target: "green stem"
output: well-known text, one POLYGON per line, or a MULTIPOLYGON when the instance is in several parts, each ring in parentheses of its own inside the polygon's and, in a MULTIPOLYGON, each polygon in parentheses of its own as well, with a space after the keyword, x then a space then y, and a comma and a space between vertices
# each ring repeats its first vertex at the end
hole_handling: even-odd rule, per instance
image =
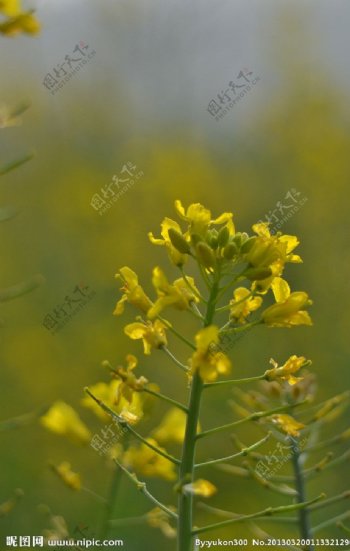
POLYGON ((186 413, 188 412, 188 408, 182 404, 171 398, 165 395, 155 391, 149 388, 145 387, 144 386, 143 391, 162 400, 167 402, 176 407, 180 409, 186 413))
MULTIPOLYGON (((193 520, 193 498, 192 494, 182 492, 182 485, 190 483, 194 480, 195 454, 197 432, 203 383, 199 372, 197 371, 194 375, 192 380, 187 420, 181 463, 179 471, 179 481, 180 493, 178 501, 178 510, 179 514, 178 529, 178 551, 192 551, 192 544, 193 536, 192 532, 193 520)), ((212 322, 215 311, 215 303, 218 290, 218 283, 216 280, 211 289, 204 321, 204 327, 209 326, 212 322)))
MULTIPOLYGON (((302 503, 306 501, 305 487, 305 483, 300 460, 301 455, 298 441, 294 439, 290 439, 293 446, 292 463, 294 472, 295 480, 295 485, 297 493, 297 499, 298 503, 302 503)), ((300 534, 301 538, 310 539, 312 536, 308 510, 307 507, 299 509, 299 520, 300 534)), ((308 551, 314 551, 314 546, 310 544, 307 548, 308 551)))
POLYGON ((204 298, 196 288, 194 288, 188 279, 187 276, 184 271, 183 267, 180 267, 181 274, 184 281, 193 294, 200 300, 205 303, 206 301, 204 298))
POLYGON ((102 539, 107 538, 109 531, 110 526, 109 521, 113 514, 116 498, 120 487, 121 481, 121 472, 119 469, 115 468, 113 473, 109 496, 106 503, 103 513, 100 532, 100 538, 102 539))

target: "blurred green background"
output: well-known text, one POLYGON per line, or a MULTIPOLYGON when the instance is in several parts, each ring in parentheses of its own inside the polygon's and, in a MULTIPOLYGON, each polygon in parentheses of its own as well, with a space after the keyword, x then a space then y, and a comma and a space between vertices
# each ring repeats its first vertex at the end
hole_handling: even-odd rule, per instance
MULTIPOLYGON (((113 274, 126 264, 138 273, 146 289, 151 292, 150 275, 155 263, 164 267, 169 277, 177 275, 163 249, 152 246, 147 239, 148 230, 157 234, 163 216, 174 217, 174 200, 180 198, 184 205, 200 201, 216 215, 231 209, 238 229, 243 231, 275 209, 293 187, 306 202, 281 228, 284 233, 299 235, 304 264, 288 266, 286 274, 294 290, 306 290, 313 300, 313 328, 258 330, 241 339, 231 354, 235 377, 254 375, 267 368, 271 356, 282 362, 292 353, 312 358, 319 385, 318 399, 324 399, 349 387, 349 185, 350 141, 348 57, 349 36, 344 22, 350 15, 347 2, 285 1, 187 2, 123 2, 89 0, 81 2, 32 3, 43 26, 39 37, 0 38, 3 55, 1 62, 2 88, 0 100, 11 107, 24 100, 32 102, 20 126, 1 130, 1 163, 35 150, 35 159, 1 179, 1 204, 11 204, 20 211, 17 217, 0 226, 2 256, 0 286, 5 287, 40 272, 47 282, 29 295, 1 305, 1 419, 8 419, 41 408, 60 398, 76 407, 93 433, 103 425, 79 405, 85 385, 108 379, 100 361, 121 362, 129 351, 142 358, 139 344, 128 340, 121 328, 134 317, 131 307, 122 319, 111 316, 119 293, 113 274), (81 39, 97 52, 94 58, 53 97, 42 84, 43 78, 81 39), (261 80, 219 123, 207 111, 208 102, 223 90, 244 66, 261 80), (91 197, 110 182, 128 160, 145 174, 101 217, 90 205, 91 197), (81 281, 97 294, 62 330, 53 336, 41 323, 81 281)), ((80 448, 34 424, 20 429, 1 433, 1 501, 5 501, 17 487, 23 489, 24 497, 12 513, 0 520, 1 535, 38 535, 49 523, 36 507, 45 502, 55 514, 63 515, 72 531, 80 522, 96 533, 102 506, 89 492, 72 493, 52 474, 47 464, 67 460, 82 474, 84 486, 101 496, 106 496, 113 471, 91 447, 80 448)), ((217 469, 202 472, 220 488, 209 504, 246 513, 289 501, 242 479, 231 479, 217 469)), ((140 361, 140 371, 177 399, 185 399, 186 387, 178 373, 160 353, 140 361)), ((174 543, 152 527, 111 529, 110 537, 125 538, 125 549, 174 549, 174 543)), ((213 392, 202 409, 204 428, 232 419, 229 390, 213 392)), ((149 505, 125 479, 116 505, 123 516, 135 516, 149 510, 149 505)), ((322 490, 334 494, 344 491, 344 468, 322 474, 310 483, 307 494, 312 497, 322 490)), ((171 484, 149 479, 149 486, 164 503, 175 502, 171 484)), ((227 435, 212 440, 214 456, 229 453, 232 448, 227 435)), ((160 403, 142 427, 143 434, 158 424, 166 408, 160 403)), ((249 533, 244 525, 216 532, 222 537, 243 537, 249 533)), ((240 437, 248 444, 262 433, 246 426, 240 437)), ((285 537, 286 531, 280 525, 265 525, 268 532, 285 537)), ((196 522, 202 524, 212 516, 199 512, 196 522)), ((186 316, 173 316, 186 332, 186 316)), ((339 419, 336 433, 347 424, 339 419)), ((340 534, 335 528, 326 534, 340 534)))

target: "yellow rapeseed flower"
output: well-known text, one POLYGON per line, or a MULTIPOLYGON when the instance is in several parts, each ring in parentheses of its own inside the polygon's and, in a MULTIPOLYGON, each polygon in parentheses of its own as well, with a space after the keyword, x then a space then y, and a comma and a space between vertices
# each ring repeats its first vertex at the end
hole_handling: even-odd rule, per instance
MULTIPOLYGON (((171 285, 168 281, 163 271, 157 266, 153 271, 152 282, 158 295, 158 298, 148 312, 148 317, 152 319, 158 316, 162 310, 168 306, 171 306, 179 310, 187 310, 190 306, 191 302, 199 302, 197 295, 192 292, 188 285, 182 278, 177 279, 171 285)), ((193 289, 199 294, 199 292, 192 277, 187 277, 188 282, 193 289)))
POLYGON ((178 223, 171 219, 166 217, 161 224, 161 234, 162 238, 155 238, 152 232, 148 232, 148 236, 152 244, 158 245, 165 246, 168 252, 170 258, 173 263, 178 266, 182 266, 186 261, 187 255, 182 253, 176 248, 174 246, 169 236, 169 229, 174 230, 182 235, 181 229, 178 223))
POLYGON ((124 303, 128 302, 145 313, 146 313, 152 305, 152 303, 145 293, 143 289, 139 284, 137 274, 128 267, 126 266, 119 270, 119 272, 114 276, 118 279, 122 279, 123 283, 121 290, 123 294, 121 298, 118 302, 114 311, 114 315, 121 315, 124 311, 124 303))
POLYGON ((270 362, 273 366, 273 368, 266 371, 265 376, 268 381, 281 380, 287 381, 290 385, 294 385, 299 381, 303 379, 303 377, 295 377, 294 375, 302 366, 306 364, 306 358, 302 356, 299 357, 293 354, 282 366, 277 365, 279 364, 272 359, 271 358, 270 362))
POLYGON ((4 22, 0 23, 0 33, 6 36, 14 36, 22 32, 27 34, 34 35, 39 33, 41 27, 39 21, 33 16, 31 12, 24 12, 12 17, 4 22))
MULTIPOLYGON (((170 525, 169 520, 169 515, 159 507, 156 507, 150 511, 146 514, 148 525, 154 528, 158 528, 162 531, 163 535, 169 538, 175 538, 177 533, 175 528, 170 525)), ((174 512, 177 511, 172 505, 167 508, 174 512)))
POLYGON ((69 462, 62 462, 59 466, 52 465, 55 472, 66 485, 70 488, 74 490, 81 490, 81 478, 79 474, 72 471, 71 466, 69 462))
POLYGON ((306 426, 303 423, 299 422, 289 415, 285 414, 276 414, 272 416, 272 421, 276 424, 287 434, 291 436, 295 437, 299 436, 300 432, 298 432, 306 426))
MULTIPOLYGON (((143 415, 143 401, 140 393, 133 393, 130 402, 124 395, 118 396, 119 387, 123 384, 121 380, 113 380, 108 384, 103 381, 89 387, 92 394, 95 396, 116 413, 126 421, 131 424, 135 424, 143 415)), ((89 396, 85 395, 81 402, 83 406, 91 410, 97 417, 106 422, 110 420, 110 416, 100 407, 98 403, 89 396)))
POLYGON ((149 321, 147 323, 135 322, 127 325, 124 329, 125 334, 134 340, 142 339, 144 348, 144 354, 149 355, 152 349, 158 349, 167 344, 166 331, 165 333, 166 325, 158 319, 153 322, 149 321))
POLYGON ((196 346, 196 350, 193 354, 191 360, 191 369, 192 373, 199 371, 201 378, 206 382, 215 381, 219 375, 225 375, 229 373, 231 367, 231 363, 228 357, 223 353, 219 351, 215 352, 215 347, 219 342, 219 330, 217 326, 211 325, 200 330, 195 336, 196 346))
POLYGON ((277 277, 272 281, 272 289, 275 297, 276 303, 266 309, 262 314, 262 318, 265 324, 269 326, 286 327, 290 327, 298 325, 312 325, 312 321, 307 311, 302 308, 309 306, 312 302, 306 293, 301 291, 291 293, 288 283, 281 278, 277 277))
POLYGON ((40 418, 41 424, 46 428, 52 432, 66 436, 71 439, 78 442, 85 443, 89 441, 91 437, 91 434, 89 430, 81 420, 79 416, 74 409, 63 401, 56 401, 51 407, 45 415, 40 418))
POLYGON ((217 492, 217 488, 210 482, 204 479, 199 479, 191 483, 183 486, 183 492, 204 497, 210 497, 217 492))
POLYGON ((21 8, 19 0, 0 0, 0 13, 2 13, 5 15, 10 16, 14 16, 20 13, 21 12, 21 8))
POLYGON ((243 287, 240 287, 234 290, 234 298, 230 302, 230 317, 233 321, 238 322, 242 324, 246 323, 246 319, 250 314, 252 312, 256 310, 260 307, 262 303, 262 297, 253 296, 251 291, 243 287))
POLYGON ((127 368, 122 367, 124 366, 119 366, 112 372, 121 380, 121 384, 118 386, 117 390, 115 403, 118 404, 122 396, 130 403, 132 400, 134 391, 139 392, 143 389, 146 383, 148 382, 146 378, 142 376, 137 379, 133 371, 138 363, 136 357, 130 354, 129 353, 126 357, 127 368))
POLYGON ((227 224, 230 234, 234 234, 234 227, 232 219, 232 213, 227 212, 222 214, 215 219, 211 219, 211 211, 207 209, 199 203, 190 204, 186 211, 180 200, 175 200, 175 208, 179 216, 189 224, 189 230, 191 234, 195 234, 200 236, 204 236, 211 225, 218 225, 227 224))
MULTIPOLYGON (((124 454, 123 459, 123 464, 128 468, 133 470, 137 473, 149 477, 153 477, 162 478, 169 481, 175 480, 176 476, 175 467, 173 463, 150 448, 145 444, 143 443, 138 447, 131 446, 124 454)), ((165 449, 158 446, 157 442, 152 438, 147 438, 148 442, 165 453, 165 449)))
MULTIPOLYGON (((158 427, 152 431, 152 435, 155 439, 161 443, 174 442, 182 444, 184 440, 187 417, 186 413, 178 408, 174 407, 169 410, 165 415, 163 419, 158 427)), ((200 425, 198 424, 197 430, 200 431, 200 425)))

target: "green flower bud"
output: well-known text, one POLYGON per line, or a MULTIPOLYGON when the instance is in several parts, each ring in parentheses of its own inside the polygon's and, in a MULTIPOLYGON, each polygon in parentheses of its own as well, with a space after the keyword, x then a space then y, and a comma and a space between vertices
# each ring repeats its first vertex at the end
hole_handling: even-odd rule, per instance
POLYGON ((168 235, 170 240, 172 244, 180 253, 185 254, 190 254, 191 252, 190 246, 181 233, 172 228, 171 227, 168 231, 168 235))
POLYGON ((228 242, 229 238, 229 231, 226 225, 219 231, 218 238, 218 244, 220 247, 224 247, 228 242))
POLYGON ((235 243, 236 242, 232 242, 228 244, 225 247, 223 251, 223 255, 226 260, 230 260, 238 253, 238 249, 235 243))
POLYGON ((254 236, 249 238, 242 244, 241 249, 241 253, 244 254, 249 252, 254 244, 257 238, 254 236))
POLYGON ((267 278, 271 276, 272 272, 270 268, 266 267, 263 267, 259 268, 250 268, 244 272, 243 276, 252 281, 257 280, 262 280, 267 278))
POLYGON ((196 234, 191 234, 191 241, 194 247, 195 246, 200 242, 203 241, 202 237, 200 235, 196 234))
POLYGON ((201 264, 205 266, 207 268, 211 268, 215 266, 215 258, 214 254, 212 250, 207 244, 203 242, 199 242, 196 246, 197 257, 200 263, 201 264))

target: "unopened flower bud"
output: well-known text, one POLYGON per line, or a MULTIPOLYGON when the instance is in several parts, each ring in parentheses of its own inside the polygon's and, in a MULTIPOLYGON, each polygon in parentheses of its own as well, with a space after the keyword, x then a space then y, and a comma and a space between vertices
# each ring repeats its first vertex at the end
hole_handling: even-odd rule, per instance
POLYGON ((229 238, 229 231, 226 225, 219 231, 218 238, 218 244, 220 247, 224 247, 228 242, 229 238))
POLYGON ((172 228, 171 227, 168 231, 168 235, 170 240, 172 244, 180 253, 185 254, 190 254, 191 250, 189 245, 188 243, 181 233, 172 228))
POLYGON ((272 275, 272 272, 270 268, 266 267, 267 268, 264 267, 260 268, 250 268, 244 272, 244 276, 251 281, 262 280, 266 279, 272 275))
POLYGON ((231 242, 225 246, 223 253, 223 255, 226 260, 230 260, 237 254, 238 250, 236 245, 235 242, 231 242))
POLYGON ((244 254, 249 252, 254 244, 257 238, 254 236, 249 238, 242 244, 241 249, 241 253, 244 254))
POLYGON ((215 264, 215 257, 212 250, 211 249, 207 244, 203 242, 199 242, 196 247, 197 257, 199 261, 199 262, 207 268, 212 268, 215 264))

